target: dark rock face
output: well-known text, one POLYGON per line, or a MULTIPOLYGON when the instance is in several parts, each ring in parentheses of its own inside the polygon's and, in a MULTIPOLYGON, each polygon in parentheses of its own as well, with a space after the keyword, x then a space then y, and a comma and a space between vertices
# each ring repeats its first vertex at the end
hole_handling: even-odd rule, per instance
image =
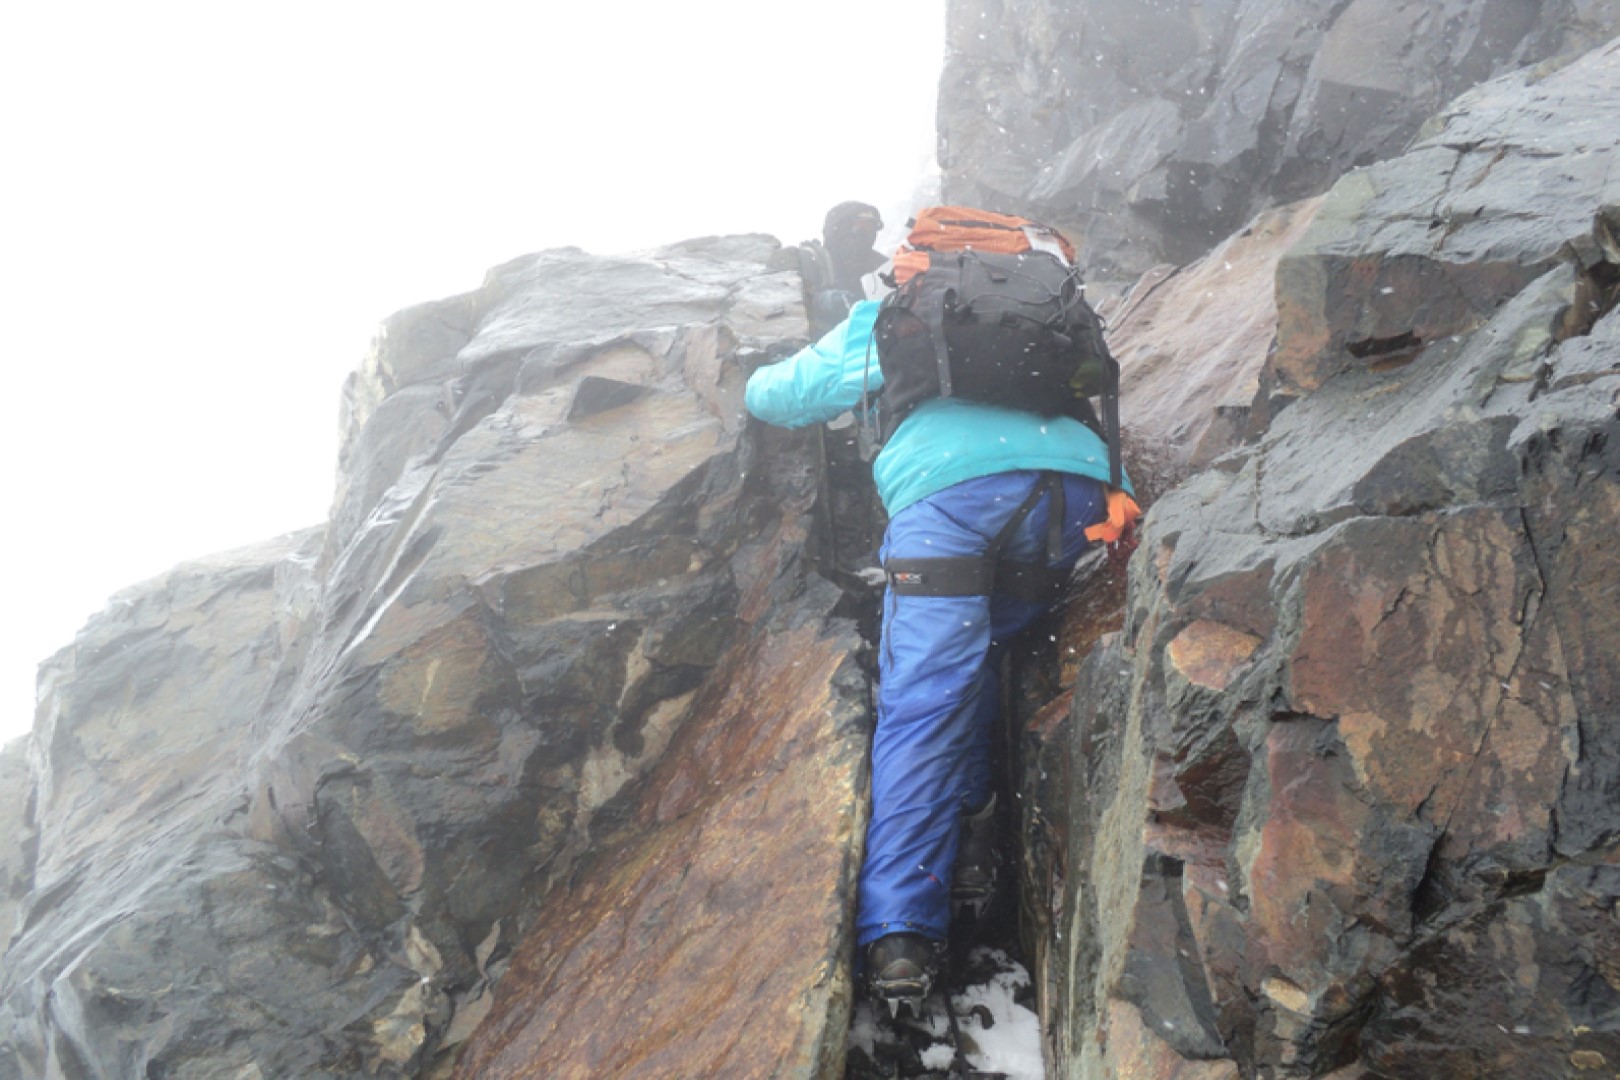
POLYGON ((1613 4, 1557 0, 1321 0, 1284 4, 1261 0, 1179 0, 1152 4, 1125 0, 955 0, 950 6, 949 55, 942 81, 939 121, 946 199, 1033 215, 1084 238, 1085 258, 1100 273, 1129 279, 1161 262, 1184 263, 1202 254, 1263 209, 1321 193, 1349 169, 1399 155, 1424 121, 1459 93, 1498 74, 1553 58, 1578 55, 1620 31, 1620 11, 1613 4))
POLYGON ((1620 1065, 1620 746, 1617 740, 1620 568, 1612 539, 1620 506, 1619 130, 1606 119, 1620 84, 1620 45, 1610 45, 1553 74, 1507 76, 1460 99, 1406 157, 1348 175, 1278 267, 1277 347, 1259 382, 1297 396, 1255 438, 1156 503, 1133 573, 1126 622, 1082 667, 1068 731, 1066 822, 1048 879, 1062 883, 1051 917, 1063 976, 1047 1012, 1059 1070, 1086 1076, 1563 1076, 1620 1065), (1431 168, 1437 154, 1463 170, 1431 168))
MULTIPOLYGON (((1615 134, 1602 117, 1614 88, 1599 60, 1578 64, 1579 73, 1540 81, 1530 72, 1504 77, 1456 100, 1402 158, 1355 172, 1341 182, 1303 242, 1285 257, 1278 269, 1278 351, 1267 372, 1270 392, 1296 395, 1314 389, 1341 369, 1390 364, 1489 318, 1495 307, 1558 264, 1590 269, 1604 262, 1614 227, 1605 221, 1594 228, 1594 214, 1616 202, 1615 134)), ((1581 332, 1594 320, 1590 296, 1558 336, 1581 332)))
MULTIPOLYGON (((1029 211, 1085 234, 1093 264, 1118 272, 1209 251, 1142 282, 1113 317, 1134 436, 1195 476, 1156 502, 1129 580, 1092 577, 1064 621, 1020 658, 1020 904, 1055 1075, 1182 1080, 1606 1075, 1620 1067, 1620 555, 1620 167, 1620 44, 1568 59, 1620 23, 1616 5, 1578 2, 1088 3, 960 0, 941 107, 952 197, 1029 211)), ((394 315, 347 388, 339 482, 328 526, 187 566, 124 594, 46 667, 34 739, 0 753, 0 1078, 837 1076, 850 994, 849 908, 863 831, 865 684, 850 603, 814 572, 843 566, 839 537, 816 534, 817 485, 813 437, 746 426, 739 391, 750 366, 804 339, 798 279, 768 238, 732 236, 616 259, 555 250, 500 266, 477 291, 394 315)))
POLYGON ((6 1002, 0 1020, 0 1075, 118 1076, 138 1074, 144 1049, 124 1044, 130 1033, 195 1009, 212 984, 251 959, 231 957, 228 942, 252 935, 268 909, 308 902, 270 893, 263 883, 246 884, 246 868, 262 854, 252 844, 225 849, 196 843, 243 807, 243 775, 269 733, 268 717, 284 702, 301 653, 301 628, 313 609, 312 568, 321 538, 316 530, 178 567, 158 579, 122 593, 41 671, 43 695, 30 747, 30 775, 9 791, 27 792, 17 823, 22 841, 9 884, 15 915, 2 978, 6 1002), (206 958, 176 946, 175 938, 208 941, 206 958), (235 893, 245 904, 221 903, 235 893))
MULTIPOLYGON (((1161 267, 1147 273, 1118 305, 1101 309, 1109 325, 1110 348, 1121 365, 1122 420, 1138 444, 1165 458, 1164 465, 1180 473, 1203 467, 1241 442, 1250 429, 1252 407, 1277 329, 1276 286, 1279 261, 1294 249, 1314 221, 1322 200, 1314 199, 1262 213, 1239 233, 1222 242, 1209 255, 1183 267, 1161 267)), ((1133 477, 1147 464, 1139 455, 1133 477)))
POLYGON ((455 1073, 456 1077, 551 1077, 832 1076, 841 1069, 851 992, 847 960, 851 897, 865 821, 859 786, 865 775, 866 678, 851 658, 859 643, 847 623, 829 633, 826 616, 842 595, 823 581, 803 603, 784 605, 731 652, 694 704, 694 720, 684 728, 632 808, 625 843, 600 845, 596 861, 578 883, 543 909, 501 982, 490 1017, 475 1034, 455 1073), (635 1035, 602 1017, 634 1017, 635 1035))
MULTIPOLYGON (((549 251, 499 267, 477 292, 396 315, 347 389, 342 472, 330 527, 179 570, 124 595, 48 666, 28 785, 7 818, 25 821, 0 855, 0 919, 15 927, 0 985, 0 1077, 391 1077, 444 1075, 490 1008, 493 987, 517 951, 526 972, 555 958, 547 945, 518 947, 531 923, 538 942, 686 924, 703 960, 757 930, 792 938, 805 965, 767 980, 709 985, 705 999, 740 1015, 801 1015, 796 1035, 750 1048, 760 1073, 810 1076, 839 1056, 850 988, 843 940, 860 841, 863 694, 852 622, 832 614, 837 591, 810 578, 805 554, 815 483, 805 438, 746 435, 740 390, 750 364, 806 334, 797 274, 773 270, 774 240, 740 237, 689 242, 637 259, 549 251), (786 861, 800 901, 761 904, 761 880, 786 861), (618 890, 641 874, 647 904, 624 923, 618 890)), ((518 981, 499 1007, 499 1036, 561 1059, 580 1029, 529 1027, 529 1018, 658 991, 660 972, 704 969, 637 947, 620 964, 571 967, 563 984, 518 981)), ((669 1075, 702 1075, 651 1028, 613 1026, 620 1052, 664 1053, 669 1075)))

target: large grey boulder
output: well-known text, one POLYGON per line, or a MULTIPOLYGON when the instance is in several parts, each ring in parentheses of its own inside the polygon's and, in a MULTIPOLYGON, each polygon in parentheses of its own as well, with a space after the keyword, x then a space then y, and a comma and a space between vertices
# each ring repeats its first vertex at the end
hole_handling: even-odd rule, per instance
MULTIPOLYGON (((128 1030, 120 1019, 168 1015, 174 1005, 154 1006, 147 998, 158 987, 169 1002, 192 995, 216 976, 215 968, 176 948, 171 961, 169 924, 198 923, 188 938, 215 937, 216 962, 228 960, 217 924, 253 918, 245 907, 212 904, 207 886, 240 868, 244 854, 197 843, 243 806, 244 774, 273 730, 300 663, 305 622, 316 606, 312 571, 322 536, 317 529, 184 565, 119 595, 41 670, 41 702, 30 746, 26 809, 15 826, 26 839, 22 894, 0 985, 6 998, 0 1018, 0 1075, 119 1075, 144 1053, 121 1045, 128 1030)), ((255 902, 275 899, 254 885, 245 894, 255 902)))
POLYGON ((1111 350, 1121 366, 1122 422, 1133 438, 1133 476, 1151 480, 1153 469, 1180 476, 1204 466, 1242 441, 1250 429, 1252 408, 1277 332, 1277 279, 1279 263, 1309 230, 1322 201, 1318 198, 1263 212, 1201 259, 1182 267, 1163 266, 1145 274, 1117 304, 1102 306, 1111 350))
MULTIPOLYGON (((329 528, 187 567, 123 595, 47 667, 28 783, 16 850, 0 850, 0 917, 17 926, 0 980, 0 1077, 394 1077, 443 1075, 490 1009, 494 990, 530 923, 571 925, 568 892, 617 851, 663 869, 645 887, 666 889, 713 858, 735 859, 750 817, 796 800, 793 858, 804 902, 771 908, 774 928, 805 946, 806 971, 761 990, 717 977, 708 992, 750 1015, 810 1008, 796 1036, 757 1050, 780 1075, 811 1075, 836 1060, 849 1003, 846 934, 859 839, 864 681, 851 659, 860 641, 806 558, 816 486, 803 436, 759 436, 744 417, 740 388, 751 366, 806 336, 798 274, 775 269, 779 245, 765 236, 697 240, 635 257, 549 251, 497 267, 478 291, 395 315, 347 389, 339 487, 329 528), (709 825, 684 840, 667 815, 709 825), (750 744, 775 748, 763 757, 736 756, 750 744), (728 820, 738 839, 713 849, 728 820)), ((577 976, 569 991, 614 997, 628 972, 577 976)), ((700 891, 661 917, 693 919, 712 896, 700 891)), ((628 1022, 611 1030, 625 1048, 647 1034, 628 1022)))
POLYGON ((1058 986, 1047 1011, 1059 1069, 1086 1076, 1564 1077, 1620 1063, 1620 721, 1620 628, 1613 617, 1620 573, 1612 539, 1620 519, 1620 245, 1616 245, 1620 133, 1607 119, 1620 88, 1620 45, 1605 46, 1555 74, 1505 76, 1458 100, 1408 156, 1346 176, 1278 268, 1278 344, 1260 380, 1298 394, 1255 438, 1156 503, 1132 575, 1125 630, 1089 657, 1078 681, 1067 746, 1070 778, 1056 850, 1058 986), (1427 167, 1437 153, 1461 169, 1427 167))
POLYGON ((21 925, 23 904, 32 886, 33 867, 37 852, 31 805, 34 789, 28 763, 26 738, 17 738, 0 750, 0 961, 3 961, 11 939, 21 925))
POLYGON ((1175 0, 1151 4, 1125 0, 954 0, 950 6, 949 55, 941 84, 939 123, 946 200, 1030 214, 1084 238, 1084 259, 1099 273, 1129 280, 1159 262, 1185 263, 1207 251, 1263 209, 1321 193, 1350 168, 1399 155, 1424 121, 1465 89, 1504 72, 1582 53, 1620 31, 1620 5, 1578 0, 1315 0, 1287 4, 1264 0, 1175 0))

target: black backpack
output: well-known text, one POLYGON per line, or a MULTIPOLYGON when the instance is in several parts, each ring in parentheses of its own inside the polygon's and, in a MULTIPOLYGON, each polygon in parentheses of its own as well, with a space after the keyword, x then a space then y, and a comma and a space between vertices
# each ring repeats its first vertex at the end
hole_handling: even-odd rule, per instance
POLYGON ((886 441, 919 403, 935 397, 954 397, 1050 416, 1070 416, 1090 425, 1108 444, 1111 484, 1121 486, 1118 407, 1119 368, 1105 342, 1102 322, 1085 300, 1079 272, 1047 243, 1035 250, 1029 239, 1053 232, 1026 220, 942 207, 957 214, 956 220, 936 211, 927 224, 926 249, 914 227, 910 245, 895 258, 897 289, 884 300, 872 333, 884 382, 880 395, 881 441, 886 441), (1099 398, 1101 421, 1089 399, 1099 398))
POLYGON ((832 260, 826 248, 819 241, 812 240, 800 245, 797 252, 807 300, 807 312, 812 338, 817 339, 844 319, 853 305, 864 297, 860 292, 841 288, 837 284, 832 260))

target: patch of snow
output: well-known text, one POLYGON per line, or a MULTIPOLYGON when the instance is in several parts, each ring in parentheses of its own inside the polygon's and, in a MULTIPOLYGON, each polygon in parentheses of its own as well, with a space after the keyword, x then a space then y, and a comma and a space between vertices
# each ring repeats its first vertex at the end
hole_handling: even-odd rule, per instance
POLYGON ((858 1048, 870 1058, 874 1056, 877 1043, 881 1040, 886 1041, 892 1038, 891 1034, 878 1023, 875 1009, 869 1001, 862 1001, 856 1006, 848 1037, 847 1046, 852 1049, 858 1048))
MULTIPOLYGON (((977 948, 970 955, 965 969, 986 978, 952 995, 951 1008, 956 1013, 966 1063, 975 1070, 1004 1076, 1009 1080, 1045 1080, 1041 1033, 1036 1015, 1015 1000, 1020 991, 1026 994, 1031 981, 1028 971, 1000 949, 977 948)), ((856 1002, 846 1045, 851 1053, 858 1051, 870 1062, 882 1069, 908 1058, 933 1074, 949 1074, 955 1058, 950 1041, 950 1022, 938 997, 931 997, 921 1018, 903 1022, 897 1027, 869 999, 856 1002)))
POLYGON ((1027 970, 1000 950, 976 949, 973 956, 974 961, 994 965, 996 970, 987 983, 970 985, 952 999, 964 1040, 977 1046, 977 1052, 969 1051, 967 1055, 970 1064, 977 1070, 1004 1074, 1008 1080, 1045 1080, 1040 1027, 1036 1014, 1015 1001, 1017 992, 1028 987, 1031 981, 1027 970), (980 1005, 988 1012, 993 1022, 989 1027, 984 1026, 982 1014, 974 1011, 980 1005))

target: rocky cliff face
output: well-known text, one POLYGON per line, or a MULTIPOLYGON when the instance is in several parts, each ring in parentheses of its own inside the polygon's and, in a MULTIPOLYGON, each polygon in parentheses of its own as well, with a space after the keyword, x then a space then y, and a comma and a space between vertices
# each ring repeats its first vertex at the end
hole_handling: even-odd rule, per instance
POLYGON ((478 1075, 525 1075, 526 1047, 543 1041, 550 1076, 591 1075, 617 1052, 633 1063, 694 1028, 686 991, 722 967, 736 977, 703 991, 715 1033, 640 1067, 640 1076, 822 1074, 841 1054, 849 995, 844 930, 862 820, 864 686, 853 623, 833 613, 841 594, 809 573, 807 510, 816 489, 802 438, 745 433, 739 391, 749 365, 805 335, 797 275, 771 269, 774 241, 748 237, 694 242, 635 259, 550 251, 497 268, 478 292, 396 315, 348 389, 343 477, 329 528, 183 568, 124 594, 48 666, 29 784, 7 783, 8 818, 28 823, 0 863, 8 946, 0 1018, 0 1076, 324 1077, 442 1075, 486 1015, 492 1028, 472 1057, 478 1075), (763 1014, 800 1019, 742 1048, 724 1034, 763 1014), (639 1047, 599 1022, 604 1006, 665 1035, 639 1047), (799 943, 794 963, 765 962, 754 950, 778 934, 799 943), (511 964, 514 1000, 496 1001, 492 987, 511 964))
POLYGON ((1275 322, 1275 349, 1251 357, 1268 420, 1251 438, 1156 504, 1133 573, 1125 628, 1089 657, 1077 683, 1070 729, 1037 740, 1069 768, 1064 802, 1048 794, 1047 818, 1063 815, 1044 880, 1061 883, 1049 909, 1055 936, 1049 1027, 1059 1076, 1445 1077, 1605 1075, 1620 1064, 1620 751, 1616 741, 1619 569, 1611 537, 1620 500, 1620 312, 1620 135, 1606 115, 1620 82, 1620 43, 1552 74, 1516 74, 1485 85, 1449 106, 1407 154, 1341 179, 1282 258, 1250 253, 1276 266, 1276 303, 1256 302, 1275 322))
MULTIPOLYGON (((1051 1076, 1101 1078, 1603 1076, 1620 1069, 1620 628, 1620 459, 1620 138, 1611 116, 1620 85, 1617 5, 1579 2, 1085 4, 956 2, 941 114, 952 196, 1037 212, 1084 235, 1093 265, 1118 273, 1154 266, 1111 311, 1139 479, 1158 496, 1128 576, 1091 575, 1063 617, 1018 654, 1020 925, 1038 986, 1051 1076)), ((854 602, 817 573, 841 554, 823 527, 815 439, 747 423, 739 390, 750 367, 804 340, 800 282, 768 237, 698 240, 638 257, 550 251, 497 267, 478 291, 397 314, 346 388, 339 483, 327 526, 186 566, 124 593, 46 666, 34 737, 0 755, 0 1077, 837 1077, 851 997, 849 907, 863 831, 868 680, 854 602)))
POLYGON ((948 61, 941 83, 939 122, 946 200, 1023 212, 1075 232, 1096 275, 1130 279, 1160 262, 1184 263, 1206 252, 1264 208, 1320 194, 1347 170, 1400 154, 1422 123, 1463 90, 1503 72, 1582 53, 1620 31, 1620 11, 1613 3, 1576 0, 1317 0, 1283 4, 1265 0, 1085 0, 951 0, 948 61))

